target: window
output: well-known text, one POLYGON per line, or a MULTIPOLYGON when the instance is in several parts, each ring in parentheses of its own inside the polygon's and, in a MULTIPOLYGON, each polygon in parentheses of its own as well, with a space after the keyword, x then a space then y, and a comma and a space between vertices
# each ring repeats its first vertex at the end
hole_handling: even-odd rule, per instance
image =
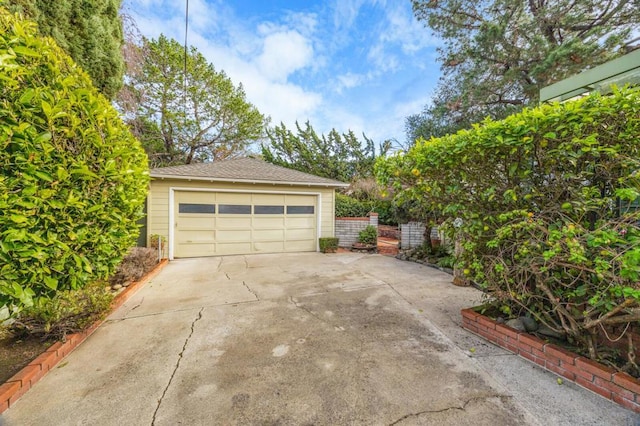
POLYGON ((179 203, 179 213, 206 214, 215 214, 215 204, 199 204, 179 203))
POLYGON ((314 206, 287 206, 287 214, 313 214, 314 212, 314 206))
POLYGON ((220 214, 251 214, 251 205, 241 205, 223 204, 219 204, 218 208, 220 214))
POLYGON ((254 214, 284 214, 284 206, 266 205, 255 205, 254 208, 254 214))

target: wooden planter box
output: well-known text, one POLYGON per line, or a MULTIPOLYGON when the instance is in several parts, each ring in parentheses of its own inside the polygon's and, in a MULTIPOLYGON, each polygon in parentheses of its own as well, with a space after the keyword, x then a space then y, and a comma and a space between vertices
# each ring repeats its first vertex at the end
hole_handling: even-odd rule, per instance
POLYGON ((628 374, 616 371, 587 358, 575 354, 553 344, 544 341, 526 332, 521 332, 482 315, 472 309, 462 309, 462 315, 464 328, 487 339, 495 344, 536 364, 562 377, 640 414, 640 380, 636 379, 628 374))

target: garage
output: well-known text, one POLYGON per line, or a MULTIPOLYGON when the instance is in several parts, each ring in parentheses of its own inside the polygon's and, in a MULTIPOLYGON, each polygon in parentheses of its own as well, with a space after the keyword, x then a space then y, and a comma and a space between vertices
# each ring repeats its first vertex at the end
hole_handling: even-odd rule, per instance
POLYGON ((335 189, 346 186, 344 183, 280 167, 252 158, 243 158, 213 163, 188 165, 154 169, 150 172, 152 178, 148 202, 147 228, 150 232, 147 239, 154 235, 163 236, 166 242, 164 255, 170 259, 177 258, 263 253, 307 252, 318 250, 318 238, 334 236, 335 189))

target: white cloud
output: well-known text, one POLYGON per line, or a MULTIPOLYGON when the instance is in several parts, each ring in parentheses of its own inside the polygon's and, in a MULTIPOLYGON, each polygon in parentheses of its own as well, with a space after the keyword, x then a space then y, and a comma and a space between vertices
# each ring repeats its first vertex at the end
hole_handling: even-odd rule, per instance
POLYGON ((333 22, 335 27, 339 29, 351 27, 358 15, 360 9, 365 2, 365 0, 336 0, 333 7, 333 22))
POLYGON ((393 72, 397 70, 400 65, 399 61, 397 57, 394 53, 388 53, 386 47, 384 43, 378 42, 370 48, 367 57, 376 67, 376 72, 379 73, 393 72))
POLYGON ((262 53, 257 57, 256 62, 260 71, 268 78, 278 82, 282 82, 286 81, 289 75, 298 70, 310 65, 313 59, 313 49, 309 40, 304 37, 298 32, 294 30, 288 30, 268 34, 264 39, 262 53))
POLYGON ((380 34, 380 41, 387 43, 398 43, 405 54, 413 54, 427 47, 439 45, 439 41, 433 37, 423 23, 414 18, 412 14, 407 12, 405 8, 399 7, 396 3, 393 8, 388 8, 386 12, 388 23, 388 27, 380 34))
POLYGON ((357 74, 349 72, 347 73, 336 77, 337 81, 336 87, 335 89, 338 94, 342 93, 344 89, 350 89, 356 87, 360 85, 364 82, 368 80, 368 76, 361 74, 357 74))

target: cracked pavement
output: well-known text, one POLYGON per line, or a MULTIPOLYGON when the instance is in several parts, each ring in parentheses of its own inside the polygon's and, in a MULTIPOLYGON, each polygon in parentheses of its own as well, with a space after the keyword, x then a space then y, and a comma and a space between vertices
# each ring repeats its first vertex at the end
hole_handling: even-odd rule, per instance
POLYGON ((483 295, 474 289, 453 286, 449 275, 431 268, 378 255, 301 253, 175 260, 117 311, 86 341, 0 417, 8 425, 296 425, 300 424, 425 425, 640 425, 639 417, 573 384, 558 386, 554 376, 461 329, 459 309, 480 304, 483 295))

